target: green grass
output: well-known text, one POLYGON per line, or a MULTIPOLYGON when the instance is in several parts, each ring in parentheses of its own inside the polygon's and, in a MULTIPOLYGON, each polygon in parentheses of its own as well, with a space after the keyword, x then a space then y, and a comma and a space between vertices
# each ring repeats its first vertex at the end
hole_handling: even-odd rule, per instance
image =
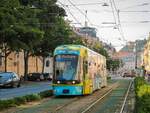
POLYGON ((44 91, 37 94, 33 94, 27 95, 20 97, 16 97, 12 99, 6 100, 0 100, 0 111, 4 110, 5 109, 9 109, 7 108, 18 106, 22 104, 26 104, 27 102, 38 101, 42 99, 43 98, 49 97, 52 96, 52 91, 50 90, 46 90, 48 91, 44 91))

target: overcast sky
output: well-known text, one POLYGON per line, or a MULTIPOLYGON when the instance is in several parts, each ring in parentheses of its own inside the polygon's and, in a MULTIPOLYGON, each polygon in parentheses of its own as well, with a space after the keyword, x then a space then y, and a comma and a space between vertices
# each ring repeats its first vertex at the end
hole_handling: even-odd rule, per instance
POLYGON ((118 49, 119 48, 125 44, 125 40, 130 41, 133 41, 137 39, 143 39, 148 37, 150 30, 150 0, 114 0, 115 5, 113 4, 113 0, 58 0, 58 4, 60 4, 69 5, 64 7, 67 13, 67 17, 71 22, 72 20, 72 25, 79 27, 81 27, 81 23, 84 27, 85 19, 85 12, 87 9, 87 16, 88 26, 95 27, 97 30, 97 36, 103 41, 108 43, 112 43, 112 45, 118 49), (117 24, 118 22, 118 18, 117 13, 114 6, 115 6, 118 11, 119 9, 120 20, 122 31, 121 34, 118 29, 114 29, 115 23, 114 25, 116 19, 117 24), (114 11, 115 18, 114 20, 114 18, 110 1, 112 1, 112 3, 114 11), (106 3, 110 6, 103 6, 103 3, 106 3), (106 26, 111 26, 109 27, 104 27, 106 26), (102 24, 104 23, 108 23, 106 24, 102 24), (112 24, 108 24, 109 23, 113 23, 112 24))

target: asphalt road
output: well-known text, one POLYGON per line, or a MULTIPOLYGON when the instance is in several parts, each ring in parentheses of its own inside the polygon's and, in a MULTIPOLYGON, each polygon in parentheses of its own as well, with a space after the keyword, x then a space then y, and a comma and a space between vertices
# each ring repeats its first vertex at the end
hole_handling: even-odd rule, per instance
POLYGON ((17 88, 0 88, 0 100, 10 99, 14 97, 17 97, 26 95, 35 93, 39 93, 39 92, 47 90, 51 90, 52 89, 51 82, 49 81, 45 81, 47 82, 36 82, 34 83, 21 85, 21 87, 17 88))

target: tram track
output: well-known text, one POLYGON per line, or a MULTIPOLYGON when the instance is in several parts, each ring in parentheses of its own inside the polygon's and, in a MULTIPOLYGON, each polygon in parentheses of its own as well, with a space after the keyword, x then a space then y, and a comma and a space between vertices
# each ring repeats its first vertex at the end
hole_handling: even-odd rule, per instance
POLYGON ((82 98, 75 98, 77 99, 70 101, 72 102, 67 103, 64 105, 55 109, 55 112, 51 112, 54 113, 85 113, 87 109, 89 109, 93 102, 97 101, 95 100, 99 100, 99 101, 109 94, 114 89, 118 86, 118 83, 113 83, 115 84, 111 85, 111 87, 107 87, 105 90, 105 88, 97 91, 92 94, 92 95, 85 96, 83 97, 82 95, 82 98), (100 100, 98 97, 98 94, 100 96, 100 100), (89 99, 89 103, 88 101, 89 99), (82 109, 83 108, 85 109, 82 109))
POLYGON ((112 92, 113 89, 112 88, 101 97, 97 100, 93 102, 90 106, 80 113, 85 113, 90 109, 97 103, 105 97, 112 92))
MULTIPOLYGON (((92 102, 90 106, 89 106, 85 109, 80 112, 81 113, 111 113, 109 112, 114 113, 125 113, 124 110, 127 100, 130 90, 131 87, 133 83, 133 81, 130 81, 130 82, 124 93, 125 94, 120 95, 112 94, 114 93, 113 89, 111 89, 101 97, 98 97, 100 98, 92 102), (110 98, 115 98, 115 100, 114 100, 110 98), (119 101, 115 103, 113 101, 119 101), (110 101, 112 102, 107 102, 110 101)), ((114 90, 116 90, 117 93, 119 90, 118 88, 114 90)))
POLYGON ((72 103, 79 100, 81 97, 78 97, 65 104, 56 108, 54 112, 55 113, 56 113, 60 110, 72 103))
POLYGON ((130 82, 130 83, 127 91, 122 105, 121 108, 120 112, 118 113, 123 113, 124 111, 124 110, 127 100, 132 84, 133 86, 133 81, 130 82))

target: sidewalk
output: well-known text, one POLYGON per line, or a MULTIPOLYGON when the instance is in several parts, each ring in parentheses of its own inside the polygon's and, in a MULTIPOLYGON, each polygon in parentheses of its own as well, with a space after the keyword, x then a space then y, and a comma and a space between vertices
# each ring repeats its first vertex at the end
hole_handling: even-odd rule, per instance
POLYGON ((23 81, 22 83, 21 81, 21 86, 36 86, 44 84, 51 84, 51 81, 23 81))

